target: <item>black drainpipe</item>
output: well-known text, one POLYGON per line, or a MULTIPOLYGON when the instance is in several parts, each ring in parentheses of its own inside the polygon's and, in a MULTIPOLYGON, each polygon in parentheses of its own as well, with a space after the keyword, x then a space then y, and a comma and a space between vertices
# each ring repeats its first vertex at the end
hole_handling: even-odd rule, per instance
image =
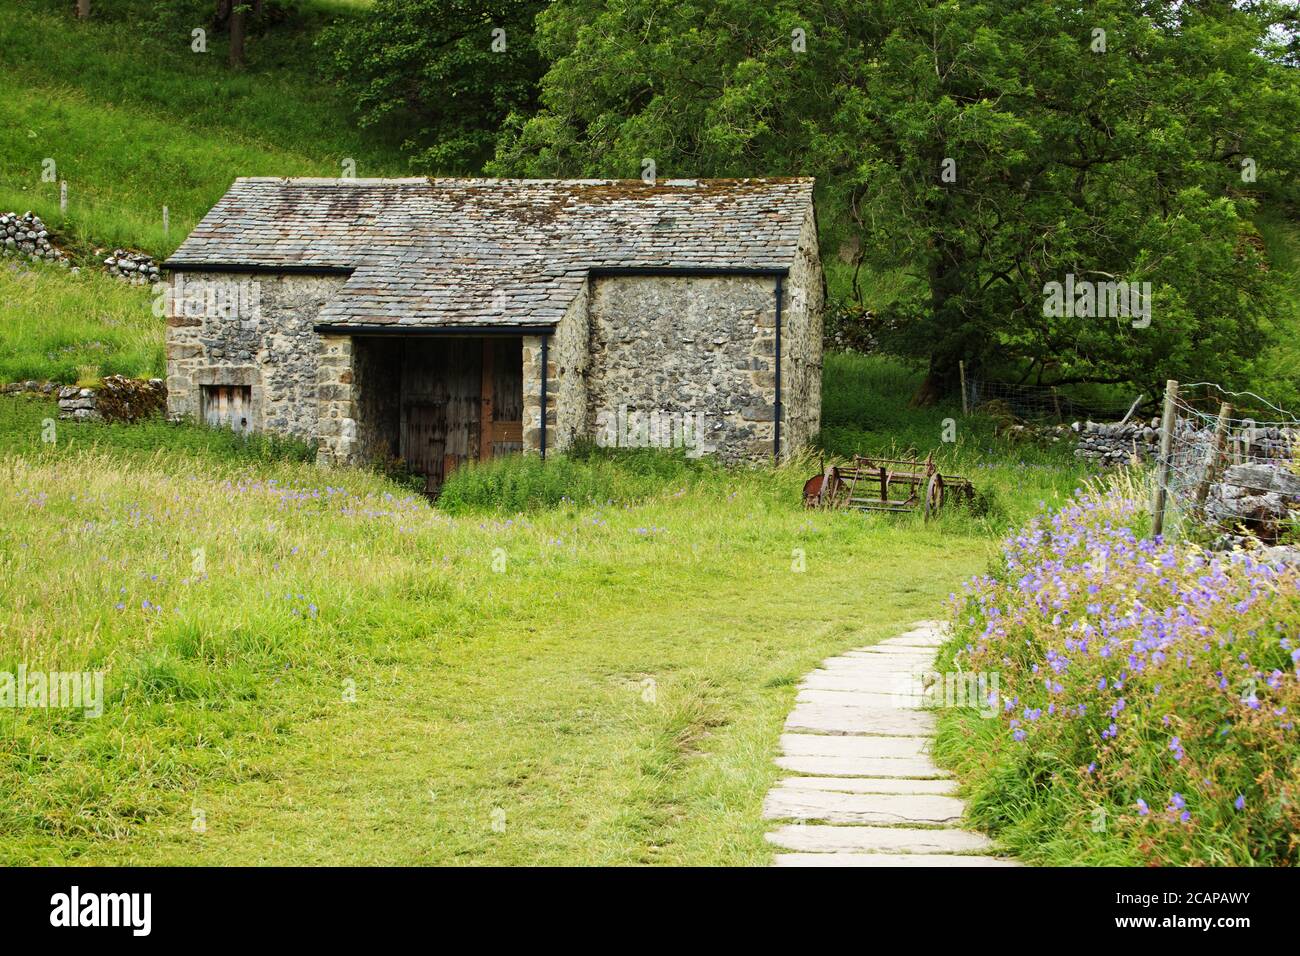
POLYGON ((548 374, 548 351, 549 335, 543 333, 541 347, 541 382, 540 403, 541 411, 540 434, 540 457, 544 461, 546 457, 547 439, 548 374))
POLYGON ((773 448, 774 462, 779 464, 781 447, 780 443, 781 425, 783 410, 781 395, 781 333, 783 289, 783 279, 782 275, 777 275, 775 283, 775 392, 774 415, 774 444, 773 448))

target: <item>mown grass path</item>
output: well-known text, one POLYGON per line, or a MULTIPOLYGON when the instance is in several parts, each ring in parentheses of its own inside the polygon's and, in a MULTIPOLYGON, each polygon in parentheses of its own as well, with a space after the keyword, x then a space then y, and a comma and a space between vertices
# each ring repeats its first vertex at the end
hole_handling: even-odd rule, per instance
POLYGON ((102 849, 103 862, 370 863, 754 864, 768 861, 760 804, 772 777, 771 754, 793 695, 793 678, 818 656, 897 628, 984 557, 976 546, 930 573, 881 581, 864 593, 847 574, 707 568, 666 575, 610 567, 610 588, 567 600, 539 593, 537 609, 515 620, 491 622, 449 653, 414 644, 358 673, 355 703, 330 704, 274 761, 274 775, 194 794, 208 831, 197 835, 173 817, 147 829, 125 847, 102 849))

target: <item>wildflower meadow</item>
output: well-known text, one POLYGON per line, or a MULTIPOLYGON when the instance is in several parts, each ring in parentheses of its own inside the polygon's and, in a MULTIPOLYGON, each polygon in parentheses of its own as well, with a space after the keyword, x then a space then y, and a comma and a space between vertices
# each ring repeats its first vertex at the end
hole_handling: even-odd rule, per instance
POLYGON ((969 775, 973 816, 1026 856, 1039 862, 1186 865, 1294 865, 1300 824, 1300 740, 1294 719, 1300 702, 1300 573, 1258 562, 1247 553, 1208 554, 1192 546, 1147 536, 1144 489, 1128 475, 1082 490, 1064 506, 1034 518, 1007 539, 992 571, 971 580, 954 602, 955 638, 949 647, 954 667, 1000 674, 994 720, 949 715, 939 750, 969 775), (988 747, 971 747, 971 732, 988 747))

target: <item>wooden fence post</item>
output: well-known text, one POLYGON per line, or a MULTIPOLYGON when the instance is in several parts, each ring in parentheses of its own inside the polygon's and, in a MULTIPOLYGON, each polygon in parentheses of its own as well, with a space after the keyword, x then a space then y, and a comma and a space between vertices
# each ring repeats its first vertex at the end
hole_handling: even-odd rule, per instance
POLYGON ((963 416, 969 415, 966 374, 964 360, 959 360, 959 368, 961 395, 962 409, 963 416))
POLYGON ((1204 472, 1196 493, 1196 514, 1203 516, 1209 490, 1223 454, 1227 437, 1229 417, 1231 413, 1231 404, 1221 403, 1210 453, 1206 463, 1204 472))
POLYGON ((1166 384, 1161 431, 1160 449, 1152 505, 1153 518, 1152 535, 1157 536, 1162 534, 1167 500, 1167 487, 1172 450, 1173 432, 1176 421, 1176 402, 1178 395, 1178 381, 1170 379, 1166 384))

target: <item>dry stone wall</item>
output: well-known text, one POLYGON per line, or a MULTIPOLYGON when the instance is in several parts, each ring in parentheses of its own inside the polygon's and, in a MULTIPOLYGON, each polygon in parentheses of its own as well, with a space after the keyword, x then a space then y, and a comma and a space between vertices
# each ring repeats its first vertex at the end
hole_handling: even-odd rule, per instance
POLYGON ((28 211, 21 215, 12 212, 0 213, 0 246, 5 252, 24 256, 31 259, 58 263, 66 267, 70 264, 65 253, 53 245, 49 232, 41 218, 28 211))

